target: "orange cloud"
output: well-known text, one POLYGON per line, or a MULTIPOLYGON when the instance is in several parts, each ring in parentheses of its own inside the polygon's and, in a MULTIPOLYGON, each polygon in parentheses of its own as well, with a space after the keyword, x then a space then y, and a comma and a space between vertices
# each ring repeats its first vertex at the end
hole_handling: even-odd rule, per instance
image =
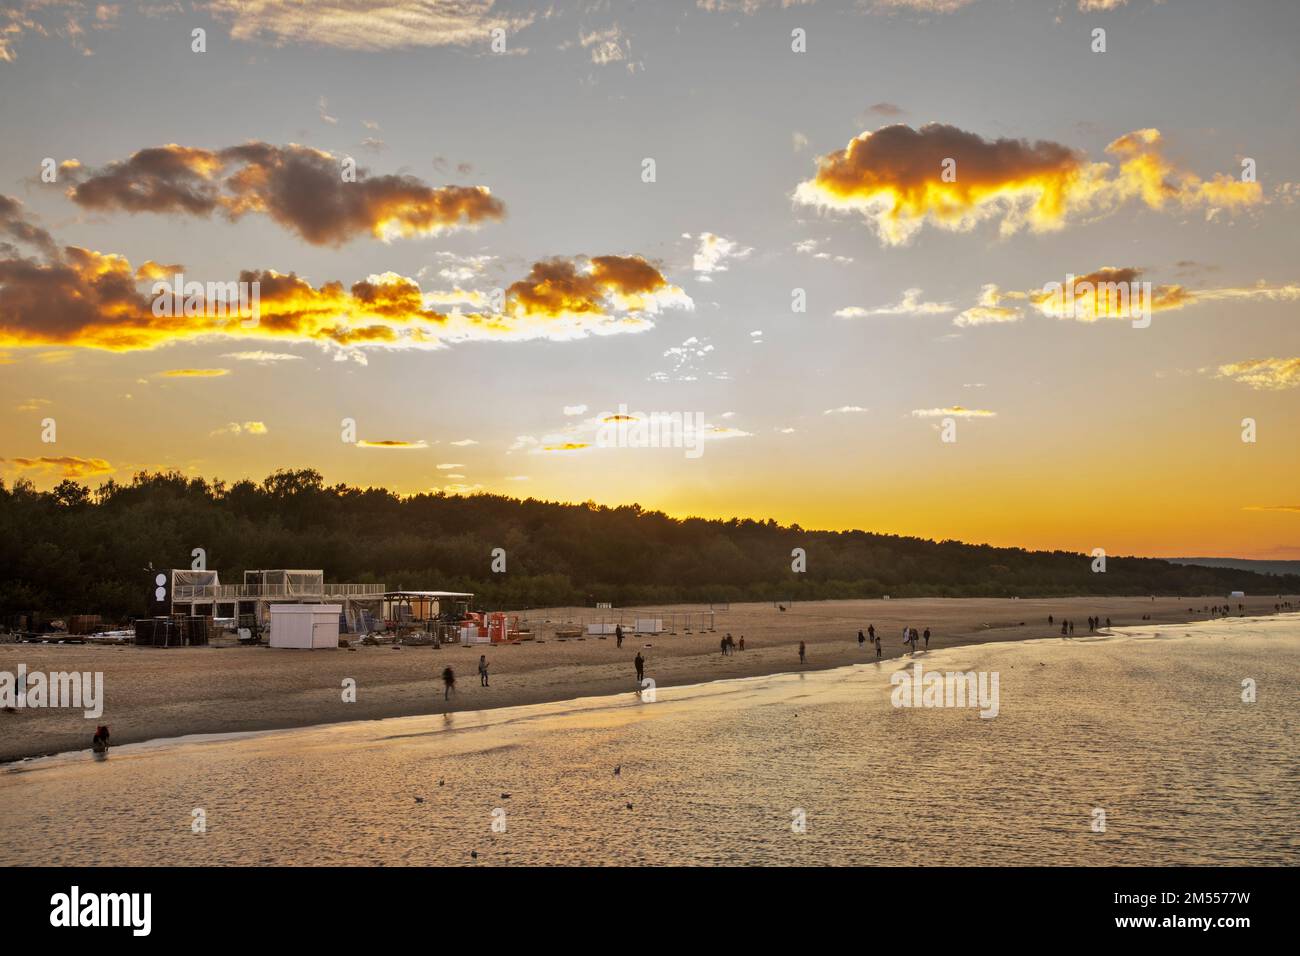
POLYGON ((296 144, 280 147, 257 141, 215 151, 172 144, 140 150, 127 159, 97 170, 77 169, 67 171, 69 199, 87 209, 208 216, 217 211, 233 221, 251 213, 264 214, 312 244, 338 245, 365 234, 384 239, 429 235, 504 217, 505 205, 484 186, 431 186, 410 175, 368 176, 358 167, 354 182, 344 179, 344 158, 296 144))
POLYGON ((201 378, 222 377, 230 374, 230 370, 222 368, 183 368, 167 370, 159 373, 161 377, 178 378, 201 378))
POLYGON ((1019 306, 1004 304, 1010 301, 1026 301, 1043 316, 1090 323, 1105 319, 1131 320, 1139 313, 1172 311, 1207 302, 1292 302, 1300 300, 1300 285, 1292 284, 1193 289, 1177 284, 1148 283, 1141 268, 1105 266, 1082 275, 1067 277, 1065 282, 1048 284, 1038 290, 1002 292, 995 283, 983 286, 978 304, 960 313, 953 322, 959 326, 972 326, 1020 321, 1025 313, 1019 306))
POLYGON ((100 458, 84 458, 73 456, 43 456, 36 458, 19 457, 0 460, 10 462, 21 469, 49 471, 56 470, 65 478, 80 478, 112 473, 116 470, 109 462, 100 458))
POLYGON ((968 418, 984 418, 995 417, 997 413, 989 410, 979 409, 970 409, 959 406, 951 406, 942 408, 916 409, 910 413, 915 417, 945 417, 968 418))
POLYGON ((1228 378, 1258 390, 1272 390, 1277 391, 1300 387, 1300 357, 1295 358, 1273 358, 1249 360, 1226 364, 1219 366, 1216 377, 1228 378))
POLYGON ((1006 139, 989 140, 946 124, 931 123, 916 129, 898 123, 860 134, 842 150, 819 157, 816 175, 797 187, 793 198, 804 205, 863 213, 887 246, 906 243, 926 224, 952 231, 968 231, 985 220, 996 220, 1004 237, 1025 228, 1035 231, 1059 230, 1069 221, 1111 213, 1129 201, 1139 200, 1152 209, 1238 209, 1263 202, 1261 186, 1220 174, 1208 180, 1174 166, 1160 153, 1161 137, 1157 129, 1138 130, 1113 141, 1106 149, 1118 162, 1089 162, 1080 152, 1055 142, 1006 139))
POLYGON ((255 322, 220 310, 190 315, 156 315, 129 262, 120 256, 70 246, 47 260, 0 256, 0 348, 63 345, 122 351, 149 349, 174 342, 216 338, 269 342, 311 342, 330 348, 438 348, 455 341, 549 339, 559 341, 652 328, 654 315, 667 308, 692 309, 691 299, 648 260, 638 256, 604 256, 549 259, 534 265, 527 278, 508 287, 497 310, 437 312, 415 280, 389 272, 345 286, 337 281, 315 286, 299 276, 267 270, 241 272, 239 282, 258 285, 259 301, 255 322))
POLYGON ((427 442, 422 440, 418 441, 394 440, 360 440, 356 442, 357 447, 393 450, 402 450, 423 449, 428 447, 427 442))

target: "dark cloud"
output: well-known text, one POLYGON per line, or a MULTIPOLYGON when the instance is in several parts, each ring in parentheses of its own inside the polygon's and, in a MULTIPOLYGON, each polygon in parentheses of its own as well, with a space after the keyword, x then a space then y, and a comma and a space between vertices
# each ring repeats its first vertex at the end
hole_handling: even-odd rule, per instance
POLYGON ((253 142, 216 151, 172 145, 142 149, 127 159, 96 170, 76 169, 67 173, 73 184, 67 193, 74 202, 87 209, 184 214, 205 217, 217 212, 233 220, 251 213, 263 213, 312 244, 338 245, 364 234, 385 238, 427 235, 504 217, 504 204, 484 186, 432 186, 411 175, 367 176, 365 169, 357 168, 355 182, 343 179, 344 159, 323 151, 297 145, 281 146, 253 142))

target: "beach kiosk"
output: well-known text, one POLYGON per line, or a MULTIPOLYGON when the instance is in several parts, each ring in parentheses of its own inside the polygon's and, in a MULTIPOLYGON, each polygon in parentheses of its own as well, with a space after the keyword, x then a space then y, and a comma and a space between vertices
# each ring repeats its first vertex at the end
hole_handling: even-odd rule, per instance
POLYGON ((337 648, 339 640, 339 625, 342 606, 338 604, 275 604, 270 606, 270 646, 284 648, 337 648))

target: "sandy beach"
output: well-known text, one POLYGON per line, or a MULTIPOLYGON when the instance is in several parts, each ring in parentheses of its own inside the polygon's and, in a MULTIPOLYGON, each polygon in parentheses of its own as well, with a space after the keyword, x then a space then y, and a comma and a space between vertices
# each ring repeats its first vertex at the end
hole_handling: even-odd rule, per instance
POLYGON ((7 764, 0 771, 0 853, 17 865, 325 865, 474 866, 661 865, 1295 865, 1294 774, 1298 736, 1290 686, 1300 660, 1300 614, 1120 628, 1099 636, 981 643, 920 652, 915 658, 658 689, 653 696, 627 693, 534 705, 122 745, 102 762, 79 752, 7 764), (977 672, 997 689, 978 702, 897 703, 894 680, 922 674, 977 672), (1242 696, 1246 674, 1259 695, 1242 696))
MULTIPOLYGON (((103 672, 106 703, 100 721, 86 720, 80 711, 45 709, 0 713, 0 759, 6 760, 87 748, 96 722, 110 724, 114 744, 198 734, 267 730, 339 722, 526 705, 614 694, 634 688, 633 659, 639 649, 647 660, 646 673, 660 688, 801 670, 796 647, 806 641, 808 661, 803 670, 823 670, 874 659, 874 650, 857 646, 856 633, 873 623, 881 635, 885 659, 903 655, 902 627, 931 628, 930 648, 1058 637, 1061 618, 1075 620, 1077 637, 1087 634, 1086 617, 1110 618, 1113 625, 1175 623, 1204 620, 1203 606, 1225 603, 1221 596, 1190 598, 933 599, 840 601, 793 604, 784 612, 767 603, 736 604, 715 614, 715 631, 626 639, 620 650, 612 637, 558 641, 543 627, 541 641, 491 647, 360 647, 353 650, 285 650, 260 647, 155 648, 46 644, 0 645, 0 670, 103 672), (727 632, 746 641, 746 650, 723 658, 718 641, 727 632), (450 664, 458 676, 456 693, 445 703, 439 675, 450 664), (491 687, 480 687, 475 665, 484 652, 491 667, 491 687), (344 703, 342 687, 348 677, 356 682, 356 702, 344 703)), ((533 620, 593 620, 598 613, 588 608, 557 608, 528 613, 533 620)), ((1276 602, 1297 599, 1270 595, 1243 599, 1248 615, 1271 615, 1276 602)), ((622 609, 624 621, 643 615, 635 609, 622 609)), ((700 612, 700 606, 682 606, 676 610, 700 612)))

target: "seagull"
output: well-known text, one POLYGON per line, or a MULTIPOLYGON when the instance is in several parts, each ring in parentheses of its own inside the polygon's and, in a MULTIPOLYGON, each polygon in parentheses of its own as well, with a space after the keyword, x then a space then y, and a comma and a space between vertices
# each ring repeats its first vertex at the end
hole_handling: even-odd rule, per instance
POLYGON ((613 773, 616 776, 620 775, 621 771, 621 764, 614 768, 613 773))
POLYGON ((421 796, 415 796, 414 799, 416 803, 423 803, 425 799, 421 796))

